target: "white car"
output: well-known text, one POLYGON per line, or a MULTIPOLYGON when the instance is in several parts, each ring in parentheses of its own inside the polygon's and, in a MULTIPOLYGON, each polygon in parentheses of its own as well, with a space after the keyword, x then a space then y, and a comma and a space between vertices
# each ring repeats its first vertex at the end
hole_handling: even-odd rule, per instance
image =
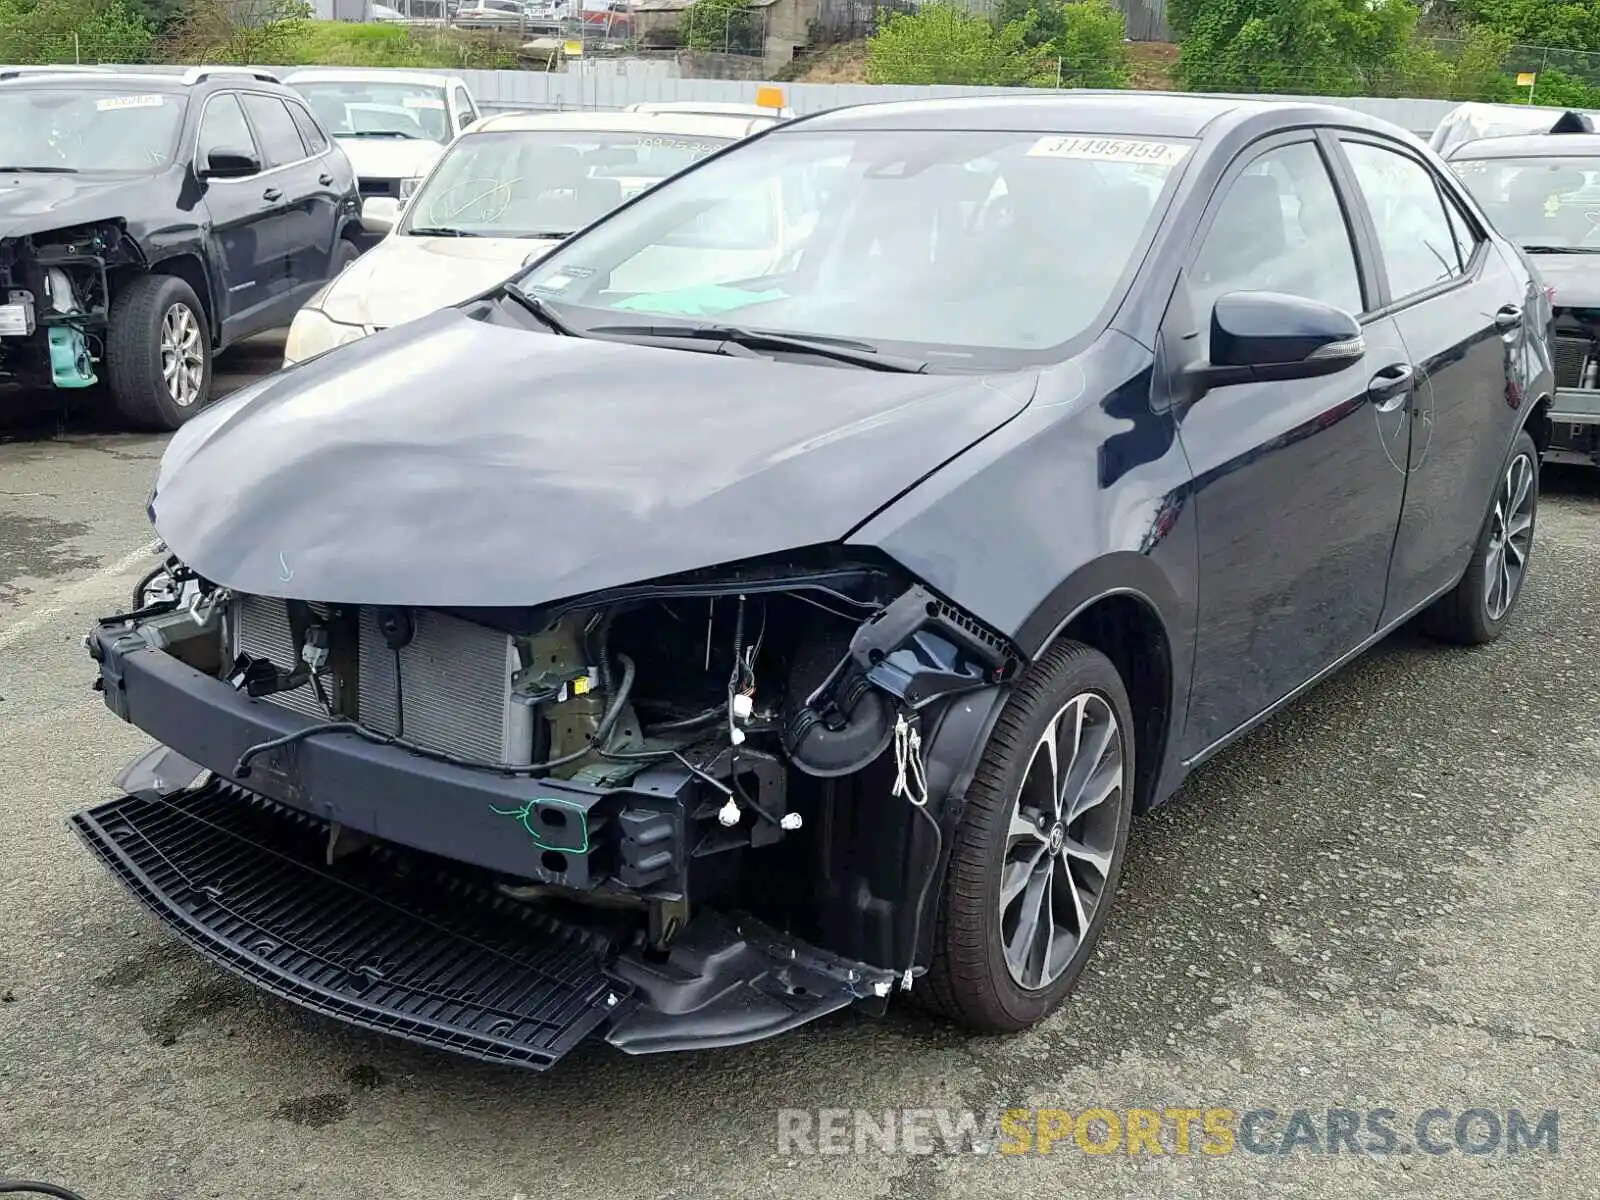
MULTIPOLYGON (((363 202, 376 198, 398 202, 409 196, 456 135, 479 118, 479 108, 466 84, 456 77, 442 74, 334 68, 310 68, 289 73, 283 81, 299 92, 345 151, 357 175, 363 202)), ((366 225, 368 234, 380 235, 384 228, 366 225)))
MULTIPOLYGON (((639 192, 762 127, 762 122, 742 117, 616 112, 508 114, 485 118, 454 141, 412 196, 384 213, 377 201, 368 201, 368 224, 393 223, 387 236, 311 299, 293 320, 284 351, 287 366, 484 291, 639 192)), ((682 252, 702 257, 715 250, 688 247, 682 252)), ((765 211, 752 219, 771 222, 765 211)), ((745 254, 736 244, 730 253, 745 254)))

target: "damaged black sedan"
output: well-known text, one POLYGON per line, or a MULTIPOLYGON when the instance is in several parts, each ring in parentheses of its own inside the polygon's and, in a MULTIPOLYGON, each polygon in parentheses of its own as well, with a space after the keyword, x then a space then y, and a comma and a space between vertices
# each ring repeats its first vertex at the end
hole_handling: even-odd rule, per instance
POLYGON ((222 966, 314 1011, 463 1054, 545 1068, 590 1035, 634 1053, 749 1042, 848 1006, 880 1007, 901 990, 977 1030, 1022 1030, 1062 1004, 1110 917, 1132 815, 1170 796, 1191 768, 1410 617, 1457 643, 1494 639, 1510 620, 1528 568, 1550 376, 1543 292, 1435 156, 1394 126, 1328 107, 1144 97, 1006 98, 865 106, 792 121, 716 155, 623 206, 499 288, 280 372, 192 419, 168 447, 149 508, 170 555, 88 639, 108 707, 162 743, 123 775, 118 798, 76 816, 77 831, 144 905, 222 966))

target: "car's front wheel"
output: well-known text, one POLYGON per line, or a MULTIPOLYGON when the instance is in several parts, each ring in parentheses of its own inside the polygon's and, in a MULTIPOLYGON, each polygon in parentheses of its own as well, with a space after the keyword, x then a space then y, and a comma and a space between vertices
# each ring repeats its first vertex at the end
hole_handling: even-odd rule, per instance
POLYGON ((204 309, 190 285, 174 275, 143 275, 130 280, 114 295, 110 309, 107 348, 110 392, 117 409, 127 420, 143 428, 175 429, 204 406, 209 396, 212 371, 212 349, 204 309))
POLYGON ((1062 642, 1045 653, 1019 678, 983 753, 953 843, 925 999, 945 1015, 984 1031, 1010 1032, 1031 1026, 1059 1006, 1082 973, 1108 917, 1124 857, 1132 803, 1135 746, 1129 701, 1118 671, 1102 653, 1082 643, 1062 642))
POLYGON ((1484 644, 1499 637, 1522 595, 1532 550, 1539 495, 1540 452, 1526 429, 1518 435, 1496 483, 1493 503, 1481 530, 1471 563, 1456 587, 1429 610, 1424 619, 1423 629, 1440 639, 1466 645, 1484 644))

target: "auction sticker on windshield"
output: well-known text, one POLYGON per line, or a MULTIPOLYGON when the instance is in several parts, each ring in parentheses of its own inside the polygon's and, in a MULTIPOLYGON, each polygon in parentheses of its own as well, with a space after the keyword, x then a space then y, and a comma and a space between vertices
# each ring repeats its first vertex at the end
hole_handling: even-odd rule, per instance
POLYGON ((117 96, 98 99, 95 106, 98 111, 108 111, 138 108, 161 107, 166 101, 166 97, 158 94, 147 94, 145 95, 117 96))
POLYGON ((1027 152, 1027 156, 1078 159, 1098 161, 1151 164, 1171 167, 1182 161, 1191 148, 1187 144, 1160 141, 1078 136, 1047 135, 1039 139, 1027 152))
POLYGON ((414 109, 441 110, 447 107, 442 99, 422 97, 406 97, 401 100, 404 107, 414 109))

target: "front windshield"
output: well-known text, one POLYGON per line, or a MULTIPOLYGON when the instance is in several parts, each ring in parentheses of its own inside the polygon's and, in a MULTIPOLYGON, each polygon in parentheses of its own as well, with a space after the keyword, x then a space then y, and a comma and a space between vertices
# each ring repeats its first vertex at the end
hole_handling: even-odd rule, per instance
POLYGON ((578 332, 642 316, 709 320, 795 336, 845 339, 927 362, 930 370, 984 368, 1052 361, 1063 346, 1091 329, 1139 259, 1164 192, 1192 147, 1188 141, 991 131, 792 131, 774 132, 678 177, 546 257, 514 282, 544 301, 578 332))
POLYGON ((0 86, 0 168, 55 172, 151 172, 165 168, 175 160, 186 100, 180 95, 87 89, 79 81, 70 86, 0 86))
POLYGON ((1600 157, 1563 157, 1495 158, 1452 162, 1453 168, 1498 230, 1521 245, 1575 248, 1600 247, 1600 157))
POLYGON ((457 234, 510 237, 564 237, 594 221, 632 196, 727 144, 729 139, 671 134, 550 130, 470 133, 456 142, 409 204, 400 233, 457 234))
POLYGON ((450 140, 451 134, 444 88, 417 84, 378 82, 345 82, 327 81, 294 84, 325 127, 336 137, 424 139, 444 143, 450 140))

